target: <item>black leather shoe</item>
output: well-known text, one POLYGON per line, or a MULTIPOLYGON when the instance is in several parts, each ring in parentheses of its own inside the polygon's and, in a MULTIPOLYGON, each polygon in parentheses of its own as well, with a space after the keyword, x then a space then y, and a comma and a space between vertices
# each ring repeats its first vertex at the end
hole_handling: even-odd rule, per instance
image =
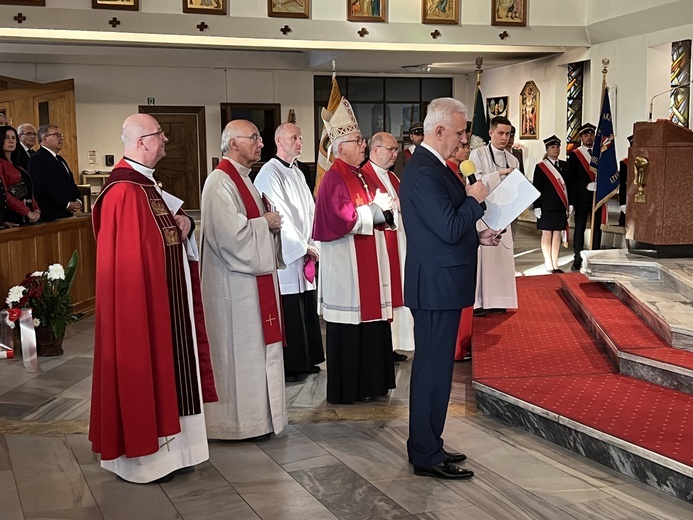
POLYGON ((372 396, 366 396, 358 398, 358 401, 361 402, 368 403, 376 401, 376 397, 372 396))
POLYGON ((408 356, 394 352, 393 357, 394 355, 394 360, 396 363, 408 361, 408 356))
POLYGON ((503 308, 491 308, 493 309, 488 309, 488 313, 491 314, 503 314, 507 312, 507 309, 503 308))
POLYGON ((471 478, 475 475, 472 471, 461 468, 449 462, 444 462, 438 465, 428 467, 414 466, 414 474, 421 476, 430 476, 436 478, 466 480, 471 478))
POLYGON ((482 308, 478 308, 473 310, 473 316, 476 317, 482 317, 487 315, 487 310, 482 308))
POLYGON ((467 458, 465 454, 454 452, 449 452, 445 450, 443 450, 443 454, 444 454, 446 458, 445 462, 450 463, 456 463, 465 461, 467 458))
POLYGON ((573 263, 571 267, 571 270, 574 271, 579 271, 581 268, 581 263, 573 263))

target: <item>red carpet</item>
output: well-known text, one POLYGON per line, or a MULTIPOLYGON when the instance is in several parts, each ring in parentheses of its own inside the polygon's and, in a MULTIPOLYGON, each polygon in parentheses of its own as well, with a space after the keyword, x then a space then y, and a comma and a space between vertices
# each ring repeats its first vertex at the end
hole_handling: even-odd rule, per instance
POLYGON ((635 312, 622 302, 603 284, 589 281, 581 274, 560 275, 560 280, 565 290, 570 292, 579 303, 590 315, 594 316, 599 325, 613 341, 619 351, 626 352, 653 360, 674 365, 685 368, 693 369, 693 353, 679 349, 673 348, 643 322, 635 312))
POLYGON ((689 395, 617 374, 599 374, 590 376, 564 376, 478 380, 483 384, 582 424, 693 467, 693 398, 689 395))
POLYGON ((492 315, 474 320, 473 345, 473 380, 564 417, 693 467, 693 396, 615 373, 614 367, 570 309, 560 293, 561 281, 596 319, 619 348, 652 359, 686 362, 691 353, 669 347, 603 285, 590 282, 580 274, 518 278, 519 310, 502 315, 492 315))
POLYGON ((474 319, 473 346, 474 355, 473 378, 543 376, 552 375, 610 373, 615 369, 606 356, 594 343, 591 337, 560 296, 560 281, 558 276, 518 277, 519 310, 500 315, 491 315, 474 319))

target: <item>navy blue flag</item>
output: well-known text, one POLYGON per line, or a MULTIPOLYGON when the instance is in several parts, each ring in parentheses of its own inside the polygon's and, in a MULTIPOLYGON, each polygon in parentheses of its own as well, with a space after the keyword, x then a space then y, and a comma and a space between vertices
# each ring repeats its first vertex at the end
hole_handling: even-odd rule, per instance
POLYGON ((590 168, 595 173, 597 182, 595 210, 605 203, 618 192, 619 188, 619 173, 614 144, 614 136, 612 116, 609 97, 609 91, 608 86, 604 92, 600 118, 593 147, 590 168))

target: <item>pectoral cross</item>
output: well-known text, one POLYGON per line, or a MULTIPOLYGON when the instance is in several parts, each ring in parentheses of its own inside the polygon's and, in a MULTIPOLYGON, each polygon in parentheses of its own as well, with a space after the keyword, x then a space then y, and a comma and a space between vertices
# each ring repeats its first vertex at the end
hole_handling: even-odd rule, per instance
POLYGON ((276 321, 277 319, 272 317, 271 315, 272 314, 268 315, 268 319, 265 321, 267 322, 271 325, 269 326, 273 326, 273 321, 276 321))
POLYGON ((159 448, 162 449, 160 448, 166 447, 167 451, 170 452, 170 448, 169 444, 175 439, 175 436, 171 438, 165 437, 166 441, 162 444, 161 444, 159 448))

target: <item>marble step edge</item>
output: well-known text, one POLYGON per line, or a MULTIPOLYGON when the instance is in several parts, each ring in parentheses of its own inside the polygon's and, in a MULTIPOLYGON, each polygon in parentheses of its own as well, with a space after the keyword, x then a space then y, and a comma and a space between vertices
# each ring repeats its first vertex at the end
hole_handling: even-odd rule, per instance
MULTIPOLYGON (((679 306, 679 313, 686 315, 685 319, 680 319, 675 323, 666 317, 666 312, 658 309, 656 305, 646 300, 644 292, 639 289, 637 280, 623 280, 616 282, 612 289, 615 295, 671 346, 680 349, 693 351, 693 328, 683 325, 681 321, 693 324, 693 307, 679 306)), ((679 294, 673 286, 664 280, 659 281, 668 288, 679 294)), ((675 303, 675 299, 670 301, 675 303)))
POLYGON ((620 374, 639 379, 654 384, 693 395, 693 370, 670 363, 651 359, 634 353, 621 351, 611 338, 601 326, 596 318, 579 305, 573 293, 569 291, 563 286, 562 294, 573 311, 583 322, 595 341, 605 352, 620 374))
POLYGON ((477 394, 481 393, 519 408, 538 416, 551 421, 594 439, 604 442, 626 452, 659 465, 689 478, 693 478, 693 467, 680 462, 620 438, 556 413, 493 388, 485 384, 473 380, 472 384, 477 394))
POLYGON ((481 412, 540 437, 559 446, 682 500, 690 504, 693 503, 693 479, 690 467, 686 465, 619 439, 584 425, 576 428, 577 423, 536 406, 493 389, 481 383, 474 383, 477 406, 481 412))
POLYGON ((688 270, 693 271, 693 260, 681 259, 658 259, 630 253, 625 249, 612 249, 610 250, 583 251, 583 273, 595 281, 650 280, 663 280, 688 300, 693 300, 693 274, 688 274, 688 270))

